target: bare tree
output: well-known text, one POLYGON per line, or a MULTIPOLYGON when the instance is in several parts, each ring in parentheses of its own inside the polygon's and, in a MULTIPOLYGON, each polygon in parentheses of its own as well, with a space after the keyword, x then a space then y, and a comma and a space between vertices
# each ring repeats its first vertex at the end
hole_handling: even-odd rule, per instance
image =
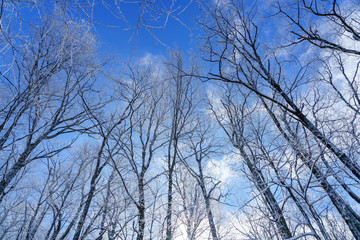
MULTIPOLYGON (((300 84, 305 84, 309 77, 306 73, 307 68, 300 65, 296 62, 291 62, 299 71, 293 80, 290 80, 291 76, 283 73, 283 68, 286 64, 281 62, 274 56, 267 54, 265 43, 260 41, 264 38, 257 26, 254 12, 246 10, 241 3, 229 2, 215 7, 209 14, 211 21, 204 26, 209 33, 204 50, 209 60, 217 64, 217 69, 204 78, 208 80, 218 80, 239 85, 249 90, 263 101, 270 102, 284 111, 304 127, 304 134, 311 134, 316 140, 331 155, 336 157, 342 165, 337 167, 337 171, 345 175, 351 175, 357 181, 359 177, 359 166, 356 159, 352 158, 340 147, 341 145, 333 135, 331 131, 326 131, 326 128, 317 125, 318 121, 314 119, 307 114, 308 105, 304 107, 305 104, 309 104, 309 99, 304 96, 303 105, 299 105, 301 93, 299 89, 300 84)), ((334 205, 342 216, 355 238, 359 237, 359 228, 358 215, 344 199, 339 196, 335 199, 336 192, 331 183, 326 180, 327 174, 322 171, 335 173, 331 167, 323 167, 317 166, 317 160, 309 162, 309 154, 305 151, 300 151, 304 156, 304 163, 312 170, 311 175, 315 177, 326 192, 334 205), (348 209, 343 212, 339 209, 348 209)), ((301 142, 297 139, 292 145, 295 151, 301 146, 301 142)), ((321 119, 319 112, 315 119, 321 119)), ((351 195, 353 192, 348 188, 347 192, 351 195)), ((355 193, 352 197, 356 199, 355 193)), ((233 137, 230 132, 229 137, 233 137)))
POLYGON ((95 162, 96 162, 95 168, 94 168, 90 183, 90 188, 85 201, 82 213, 79 220, 73 239, 75 240, 79 239, 93 198, 95 193, 96 188, 96 184, 99 180, 100 175, 103 169, 107 166, 110 161, 112 156, 118 147, 119 142, 115 140, 115 143, 111 144, 112 136, 115 129, 120 136, 126 132, 119 129, 123 129, 122 125, 128 117, 133 114, 133 106, 141 93, 133 92, 130 97, 126 96, 126 100, 124 110, 118 115, 112 115, 108 121, 99 118, 92 110, 86 102, 88 101, 84 100, 84 105, 85 103, 87 113, 89 114, 91 119, 98 130, 97 134, 98 133, 101 139, 101 144, 97 154, 95 162))
POLYGON ((210 176, 205 173, 206 162, 211 160, 211 158, 216 156, 219 152, 220 145, 216 143, 216 140, 213 134, 213 127, 202 118, 198 118, 192 131, 188 133, 188 140, 184 143, 186 147, 178 152, 181 161, 192 176, 196 181, 201 191, 203 200, 204 202, 212 239, 216 240, 220 238, 218 233, 211 205, 211 200, 220 200, 222 194, 216 197, 215 194, 218 187, 221 182, 210 176))
MULTIPOLYGON (((1 88, 8 88, 7 92, 2 99, 3 103, 0 111, 1 117, 0 129, 1 133, 0 146, 1 152, 5 160, 0 167, 1 171, 0 196, 1 200, 13 188, 16 181, 16 177, 32 161, 53 156, 70 146, 75 139, 77 134, 85 131, 90 127, 86 125, 88 117, 81 105, 81 100, 80 96, 84 96, 92 92, 93 73, 99 68, 96 64, 86 60, 93 52, 91 39, 93 39, 88 27, 75 23, 68 25, 61 32, 56 29, 63 26, 61 21, 49 19, 44 19, 43 24, 32 32, 29 44, 20 52, 14 51, 13 64, 9 67, 7 63, 1 73, 1 88), (45 151, 44 144, 65 134, 72 135, 73 140, 66 143, 49 151, 45 151)), ((95 101, 90 107, 95 108, 95 101)))
POLYGON ((48 205, 49 205, 52 218, 51 222, 43 239, 57 239, 61 232, 65 227, 67 222, 71 222, 67 227, 72 227, 75 220, 69 221, 71 215, 75 219, 78 217, 81 207, 77 208, 78 210, 74 212, 69 209, 71 208, 75 208, 77 201, 74 201, 74 199, 78 200, 78 197, 74 197, 74 195, 81 194, 80 202, 82 203, 84 196, 81 192, 83 191, 83 179, 86 183, 85 173, 91 162, 89 158, 81 158, 88 155, 85 152, 89 150, 89 146, 83 146, 83 148, 78 149, 78 151, 75 155, 76 157, 81 156, 78 160, 74 160, 72 164, 70 164, 69 168, 66 168, 60 164, 52 168, 54 172, 54 183, 57 188, 49 198, 48 205))
POLYGON ((171 53, 167 72, 169 76, 168 83, 168 93, 170 113, 170 120, 171 122, 169 128, 170 133, 167 148, 166 158, 167 166, 167 179, 168 183, 167 202, 166 227, 166 239, 173 239, 173 229, 174 227, 172 222, 173 204, 173 178, 177 163, 178 163, 177 154, 180 142, 187 130, 188 131, 187 127, 191 121, 192 116, 196 105, 194 98, 194 95, 196 90, 191 82, 192 82, 192 78, 184 75, 185 70, 183 64, 183 60, 180 52, 175 51, 171 53))
POLYGON ((180 209, 174 213, 177 217, 178 221, 174 223, 178 226, 186 226, 186 239, 191 240, 197 239, 200 236, 207 230, 201 227, 202 222, 206 220, 207 217, 206 210, 203 205, 202 194, 201 190, 198 184, 194 184, 193 179, 191 175, 184 166, 180 166, 178 170, 174 173, 175 175, 174 188, 176 192, 180 197, 180 209))
POLYGON ((137 224, 133 223, 133 230, 138 240, 143 239, 146 235, 146 212, 148 208, 146 204, 146 193, 150 183, 163 173, 158 173, 149 174, 156 152, 167 142, 163 139, 163 134, 166 129, 163 124, 167 109, 164 104, 164 88, 160 85, 158 73, 150 66, 138 66, 138 68, 130 68, 130 78, 135 87, 142 90, 140 96, 140 101, 132 107, 138 110, 133 112, 125 122, 126 134, 117 136, 117 140, 119 145, 119 152, 117 156, 112 157, 113 166, 121 180, 126 193, 137 210, 137 224), (135 178, 136 186, 132 191, 129 181, 133 182, 135 178), (122 160, 126 160, 127 164, 120 164, 122 160))
POLYGON ((292 236, 283 212, 270 188, 269 184, 264 175, 259 163, 259 157, 254 147, 252 147, 250 143, 251 139, 246 132, 246 123, 251 113, 256 110, 256 103, 254 107, 249 107, 248 104, 250 93, 242 93, 243 102, 240 104, 235 104, 231 87, 230 89, 226 94, 224 98, 221 102, 221 106, 223 109, 224 114, 220 115, 216 112, 220 110, 215 108, 215 107, 211 105, 211 110, 214 115, 216 120, 223 129, 234 147, 238 149, 244 161, 250 172, 251 179, 263 198, 266 206, 271 215, 272 219, 276 224, 280 235, 283 239, 291 238, 292 236))
POLYGON ((293 39, 289 39, 290 41, 289 45, 294 45, 305 42, 309 43, 321 49, 328 49, 353 55, 360 55, 360 52, 353 46, 346 43, 348 41, 355 42, 360 40, 360 24, 358 20, 359 14, 359 6, 355 2, 349 1, 343 3, 335 0, 329 1, 316 1, 297 0, 288 2, 276 1, 276 6, 279 14, 283 16, 288 20, 292 27, 291 32, 293 39), (323 30, 324 24, 332 27, 326 31, 323 30))
MULTIPOLYGON (((262 97, 277 104, 291 114, 302 124, 327 148, 343 163, 356 178, 360 178, 359 172, 360 168, 357 163, 344 152, 311 121, 297 104, 288 89, 284 90, 281 86, 285 76, 281 75, 282 65, 276 58, 272 59, 264 53, 263 55, 258 41, 260 41, 259 30, 252 18, 252 13, 245 10, 241 4, 231 3, 227 6, 218 6, 211 15, 215 25, 216 26, 204 25, 208 30, 213 33, 207 41, 209 43, 208 48, 204 50, 209 57, 211 61, 218 63, 218 72, 212 73, 206 78, 239 84, 258 94, 262 97), (249 82, 247 76, 249 69, 258 73, 258 77, 249 82), (211 48, 213 40, 214 42, 221 41, 220 49, 211 48), (233 66, 234 71, 227 73, 223 69, 228 65, 233 66), (266 91, 271 89, 277 93, 275 98, 268 95, 266 91), (264 85, 260 88, 254 88, 254 83, 264 85), (274 66, 271 66, 270 60, 273 60, 274 66), (233 6, 230 11, 229 6, 233 6)), ((296 78, 291 86, 296 87, 299 79, 296 78)), ((301 78, 303 75, 300 70, 298 77, 301 78)), ((286 87, 290 83, 284 83, 286 87)))

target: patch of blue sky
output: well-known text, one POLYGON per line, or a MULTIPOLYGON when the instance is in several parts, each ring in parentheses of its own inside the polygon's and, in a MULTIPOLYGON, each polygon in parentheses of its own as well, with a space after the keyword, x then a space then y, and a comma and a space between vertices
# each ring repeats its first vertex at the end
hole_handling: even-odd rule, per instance
MULTIPOLYGON (((139 19, 139 4, 121 4, 119 10, 114 8, 114 15, 104 5, 99 4, 94 7, 94 15, 96 31, 99 39, 102 45, 100 50, 107 53, 114 54, 124 57, 129 57, 135 54, 141 56, 150 53, 154 55, 166 55, 167 51, 172 48, 176 48, 184 52, 193 47, 193 43, 192 38, 195 25, 194 18, 199 14, 197 4, 194 2, 189 4, 189 0, 175 2, 178 9, 172 13, 175 16, 169 16, 159 10, 159 17, 155 20, 148 15, 144 15, 143 24, 149 25, 147 27, 143 25, 136 29, 139 19), (124 19, 119 18, 120 10, 124 19)), ((169 6, 164 7, 169 9, 169 6)))

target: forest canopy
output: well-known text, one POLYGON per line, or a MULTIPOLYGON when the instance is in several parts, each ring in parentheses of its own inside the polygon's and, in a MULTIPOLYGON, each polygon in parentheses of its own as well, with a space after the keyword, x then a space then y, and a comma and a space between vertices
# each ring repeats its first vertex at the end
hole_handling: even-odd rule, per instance
POLYGON ((293 240, 298 239, 319 240, 360 239, 360 32, 360 4, 354 0, 277 0, 261 1, 231 0, 186 0, 180 1, 140 0, 128 1, 106 0, 39 0, 2 0, 0 4, 0 239, 96 240, 145 239, 188 239, 293 240))

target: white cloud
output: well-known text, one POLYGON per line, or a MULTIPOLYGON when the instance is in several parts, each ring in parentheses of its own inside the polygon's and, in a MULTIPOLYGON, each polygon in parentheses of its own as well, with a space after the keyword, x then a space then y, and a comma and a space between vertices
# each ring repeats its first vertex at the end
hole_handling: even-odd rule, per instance
POLYGON ((239 162, 240 160, 238 154, 231 153, 233 154, 228 154, 223 157, 222 159, 218 160, 212 160, 207 162, 206 171, 207 171, 209 175, 213 176, 218 180, 222 182, 222 183, 229 184, 237 177, 238 177, 238 173, 235 171, 233 167, 234 163, 239 162))
POLYGON ((155 55, 151 53, 147 52, 149 53, 147 53, 138 60, 138 63, 143 66, 150 66, 152 65, 161 63, 161 58, 162 60, 161 56, 155 55))

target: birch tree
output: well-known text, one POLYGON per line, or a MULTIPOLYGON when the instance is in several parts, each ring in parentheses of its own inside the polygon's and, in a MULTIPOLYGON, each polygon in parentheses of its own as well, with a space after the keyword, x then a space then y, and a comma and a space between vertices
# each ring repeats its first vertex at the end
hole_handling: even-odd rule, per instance
POLYGON ((169 112, 171 122, 169 128, 169 140, 167 144, 166 162, 167 164, 167 180, 168 184, 167 199, 166 230, 166 239, 173 239, 173 235, 172 233, 174 228, 172 219, 173 207, 173 198, 174 176, 178 162, 178 154, 177 154, 179 146, 187 131, 191 131, 188 126, 189 126, 192 120, 194 110, 197 104, 194 96, 196 92, 196 89, 192 83, 192 78, 184 75, 185 70, 183 64, 183 60, 180 52, 175 51, 171 53, 167 71, 169 76, 168 83, 169 88, 167 93, 168 95, 170 111, 169 112))

